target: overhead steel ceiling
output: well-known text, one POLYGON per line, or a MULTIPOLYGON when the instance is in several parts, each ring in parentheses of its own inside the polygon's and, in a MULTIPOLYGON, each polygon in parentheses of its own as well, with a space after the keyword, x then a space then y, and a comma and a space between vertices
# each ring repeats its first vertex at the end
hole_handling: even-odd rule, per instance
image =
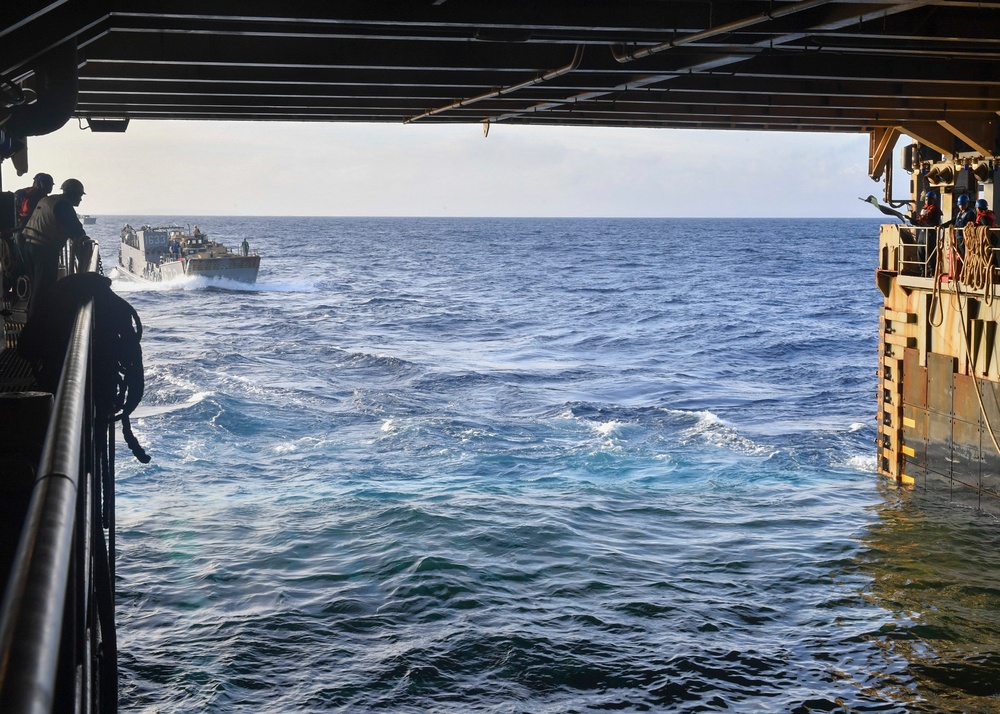
POLYGON ((648 127, 871 132, 874 152, 901 130, 948 154, 963 147, 995 155, 1000 94, 1000 1, 862 2, 755 2, 648 0, 285 0, 277 3, 258 0, 18 0, 5 3, 0 13, 0 70, 7 83, 5 105, 13 103, 13 84, 24 88, 25 104, 0 110, 0 121, 31 136, 31 101, 44 99, 47 86, 65 95, 67 82, 53 69, 54 80, 42 70, 71 47, 80 73, 71 115, 100 125, 101 118, 374 122, 475 122, 648 127))

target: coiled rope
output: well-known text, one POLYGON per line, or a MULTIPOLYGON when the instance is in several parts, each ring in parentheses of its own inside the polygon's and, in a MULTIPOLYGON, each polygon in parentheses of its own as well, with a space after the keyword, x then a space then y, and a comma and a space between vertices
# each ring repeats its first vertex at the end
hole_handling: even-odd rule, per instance
POLYGON ((990 238, 988 226, 976 225, 966 225, 963 229, 965 248, 965 260, 961 278, 967 287, 975 291, 984 291, 984 300, 987 305, 993 302, 994 269, 994 251, 990 238))
POLYGON ((18 341, 18 353, 31 364, 38 389, 56 393, 73 321, 79 308, 89 300, 94 300, 94 338, 92 343, 93 396, 97 420, 105 424, 121 421, 123 437, 138 461, 148 463, 150 458, 132 432, 129 417, 141 401, 144 391, 144 378, 141 346, 142 326, 138 315, 130 304, 112 292, 110 279, 96 273, 77 273, 61 279, 41 295, 36 310, 23 330, 18 341))

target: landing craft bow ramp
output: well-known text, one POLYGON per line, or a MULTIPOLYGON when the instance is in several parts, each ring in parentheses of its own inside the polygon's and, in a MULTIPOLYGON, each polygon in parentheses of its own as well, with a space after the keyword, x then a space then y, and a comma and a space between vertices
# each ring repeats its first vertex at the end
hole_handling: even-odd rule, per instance
POLYGON ((4 3, 0 15, 0 116, 9 158, 33 136, 51 132, 73 117, 94 131, 123 131, 131 120, 161 119, 287 121, 489 123, 838 132, 868 132, 871 136, 870 174, 878 178, 900 132, 945 155, 971 147, 982 155, 996 155, 1000 84, 1000 2, 844 2, 817 0, 794 2, 531 0, 254 1, 132 0, 25 0, 4 3))

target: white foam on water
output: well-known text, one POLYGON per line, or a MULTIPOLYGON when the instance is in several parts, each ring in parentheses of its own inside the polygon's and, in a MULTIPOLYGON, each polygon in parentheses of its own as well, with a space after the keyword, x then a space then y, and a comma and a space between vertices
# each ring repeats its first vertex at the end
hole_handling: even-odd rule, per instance
POLYGON ((146 368, 147 384, 154 379, 159 379, 171 386, 187 391, 196 396, 199 395, 198 400, 214 395, 215 391, 199 389, 200 385, 179 376, 176 370, 172 369, 168 364, 154 364, 146 368))
POLYGON ((864 473, 871 474, 877 472, 877 457, 873 454, 865 454, 863 455, 856 455, 848 457, 842 462, 832 464, 835 466, 844 466, 858 471, 864 473))
POLYGON ((707 444, 727 449, 736 453, 752 456, 774 456, 777 452, 772 446, 759 444, 742 435, 734 428, 725 423, 720 417, 711 411, 687 412, 698 417, 697 424, 681 432, 682 440, 689 441, 701 441, 707 444))
POLYGON ((116 293, 194 291, 211 288, 237 292, 313 293, 318 290, 315 283, 310 281, 266 282, 246 283, 225 278, 210 278, 202 276, 183 276, 170 280, 153 283, 145 283, 125 278, 118 268, 113 268, 109 275, 116 293))
POLYGON ((621 421, 613 420, 608 422, 596 423, 591 425, 595 432, 602 436, 610 438, 617 434, 626 423, 621 421))
POLYGON ((284 441, 272 447, 272 450, 278 455, 294 453, 304 447, 309 448, 316 448, 324 445, 328 442, 323 439, 319 439, 315 437, 301 437, 299 439, 284 441))
POLYGON ((592 453, 622 452, 625 447, 619 442, 623 440, 622 429, 628 423, 617 420, 611 420, 606 422, 588 422, 587 425, 599 441, 596 452, 592 453))
POLYGON ((180 410, 189 408, 199 403, 208 397, 213 395, 213 392, 203 391, 190 395, 185 401, 180 403, 149 406, 144 406, 140 405, 132 414, 133 418, 140 419, 164 414, 180 410))

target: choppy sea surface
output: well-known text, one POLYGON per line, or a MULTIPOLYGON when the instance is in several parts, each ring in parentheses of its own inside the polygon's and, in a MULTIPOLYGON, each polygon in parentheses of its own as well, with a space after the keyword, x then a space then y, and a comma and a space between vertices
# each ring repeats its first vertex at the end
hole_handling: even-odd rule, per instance
POLYGON ((874 455, 878 316, 877 220, 375 219, 102 216, 88 231, 101 241, 106 271, 112 272, 121 225, 190 223, 234 247, 245 237, 264 258, 255 286, 197 280, 148 287, 116 279, 113 286, 142 316, 147 392, 132 424, 154 461, 142 466, 119 441, 117 483, 117 601, 121 703, 123 712, 984 712, 1000 710, 1000 531, 989 514, 889 486, 876 476, 874 455))

